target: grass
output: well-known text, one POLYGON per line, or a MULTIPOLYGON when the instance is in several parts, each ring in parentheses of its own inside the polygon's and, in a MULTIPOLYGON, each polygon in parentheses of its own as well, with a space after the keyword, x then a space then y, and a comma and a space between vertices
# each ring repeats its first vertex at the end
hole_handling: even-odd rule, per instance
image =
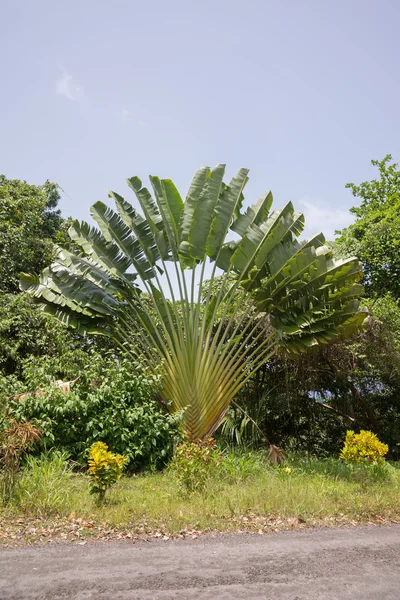
POLYGON ((73 489, 72 483, 73 477, 72 465, 68 461, 68 454, 61 452, 45 452, 39 458, 28 456, 13 496, 13 505, 26 514, 37 516, 49 516, 62 512, 63 507, 67 506, 73 489))
POLYGON ((89 492, 88 476, 73 472, 63 454, 44 455, 39 459, 30 458, 22 471, 11 503, 0 508, 0 540, 7 543, 20 540, 29 541, 61 536, 70 539, 83 539, 88 536, 116 535, 121 537, 172 536, 211 531, 256 531, 260 533, 278 529, 331 524, 400 521, 400 469, 396 467, 353 469, 335 459, 318 460, 291 456, 282 468, 271 467, 262 453, 230 454, 210 477, 204 491, 187 494, 180 488, 169 469, 162 473, 149 473, 123 478, 109 491, 106 504, 98 507, 89 492))

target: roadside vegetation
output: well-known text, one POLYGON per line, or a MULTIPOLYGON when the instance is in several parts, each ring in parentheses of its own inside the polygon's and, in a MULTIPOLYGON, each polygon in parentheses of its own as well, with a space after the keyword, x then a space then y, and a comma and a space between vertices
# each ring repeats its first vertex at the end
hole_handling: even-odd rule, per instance
POLYGON ((316 459, 291 455, 281 466, 272 466, 266 459, 266 453, 260 451, 247 453, 227 453, 221 464, 210 472, 204 490, 185 494, 179 481, 169 469, 124 477, 109 490, 105 503, 98 505, 90 491, 90 480, 85 474, 75 472, 61 453, 45 454, 38 458, 31 457, 22 472, 12 500, 0 513, 0 542, 7 544, 54 539, 67 539, 79 542, 92 538, 120 537, 126 539, 194 536, 209 532, 249 531, 259 534, 300 527, 344 525, 350 526, 362 523, 400 522, 400 468, 388 464, 383 467, 352 467, 334 458, 316 459))
POLYGON ((400 521, 400 289, 400 172, 389 156, 373 163, 379 171, 379 179, 349 186, 358 203, 352 210, 356 220, 330 245, 318 234, 305 245, 298 242, 305 220, 290 204, 273 212, 270 192, 251 208, 243 208, 247 170, 241 170, 229 184, 223 183, 224 166, 198 171, 184 202, 171 181, 151 178, 153 198, 137 177, 128 180, 143 214, 114 192, 116 212, 99 202, 90 210, 100 229, 62 218, 58 210, 58 187, 48 182, 41 187, 0 177, 0 541, 8 544, 57 538, 84 542, 87 537, 162 537, 196 535, 208 531, 250 531, 261 533, 295 527, 400 521), (160 279, 160 270, 175 273, 170 279, 160 279))

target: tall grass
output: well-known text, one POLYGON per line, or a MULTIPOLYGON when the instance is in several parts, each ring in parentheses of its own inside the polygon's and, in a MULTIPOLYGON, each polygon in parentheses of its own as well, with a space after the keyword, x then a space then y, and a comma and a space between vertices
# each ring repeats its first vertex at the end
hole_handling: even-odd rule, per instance
POLYGON ((12 505, 24 513, 33 516, 47 516, 68 511, 71 506, 74 486, 72 466, 68 461, 68 454, 60 451, 47 451, 39 457, 28 456, 15 490, 12 501, 12 505))

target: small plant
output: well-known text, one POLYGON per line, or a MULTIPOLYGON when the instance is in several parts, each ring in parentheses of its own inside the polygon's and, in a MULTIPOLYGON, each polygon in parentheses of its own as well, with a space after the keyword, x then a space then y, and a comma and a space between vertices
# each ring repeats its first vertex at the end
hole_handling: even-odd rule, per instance
POLYGON ((55 451, 47 451, 36 457, 31 455, 27 457, 17 483, 12 502, 21 509, 27 516, 46 517, 60 513, 68 508, 73 487, 72 476, 72 465, 68 460, 67 452, 55 451))
POLYGON ((276 464, 271 472, 275 474, 276 478, 277 477, 282 481, 290 482, 292 479, 293 472, 293 468, 287 465, 289 464, 286 463, 282 463, 280 464, 276 464))
POLYGON ((177 446, 175 455, 172 462, 172 467, 175 477, 180 485, 189 493, 196 491, 202 491, 213 468, 219 466, 222 461, 222 454, 217 448, 214 439, 210 438, 205 441, 193 442, 186 441, 177 446))
POLYGON ((266 466, 263 454, 256 452, 239 452, 231 451, 227 454, 224 454, 224 457, 219 476, 232 484, 237 484, 242 482, 251 477, 255 477, 266 470, 266 466))
POLYGON ((339 456, 348 464, 363 464, 380 465, 385 462, 384 456, 386 455, 389 449, 387 445, 379 441, 378 437, 373 433, 362 429, 358 435, 350 429, 347 433, 343 448, 339 456))
POLYGON ((91 478, 91 484, 90 493, 97 495, 99 505, 104 502, 105 494, 108 489, 119 480, 122 475, 123 470, 127 462, 127 458, 119 454, 115 454, 109 451, 106 443, 98 442, 91 446, 89 453, 89 474, 91 478))
POLYGON ((0 441, 1 462, 3 463, 3 475, 2 496, 5 503, 9 501, 15 487, 16 479, 24 453, 31 449, 35 442, 40 439, 40 430, 31 423, 27 422, 20 423, 14 420, 9 420, 5 429, 2 434, 0 441))

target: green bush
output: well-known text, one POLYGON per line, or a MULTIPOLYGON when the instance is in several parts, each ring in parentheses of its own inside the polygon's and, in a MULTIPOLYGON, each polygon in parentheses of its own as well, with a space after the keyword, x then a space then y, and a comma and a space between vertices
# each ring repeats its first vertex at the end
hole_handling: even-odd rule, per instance
POLYGON ((184 442, 178 445, 173 459, 171 465, 171 469, 179 485, 188 493, 196 491, 202 491, 214 468, 218 466, 222 461, 223 457, 221 453, 217 448, 214 440, 210 438, 204 441, 194 442, 184 442))
POLYGON ((107 362, 91 365, 86 372, 72 387, 71 391, 66 394, 53 386, 46 388, 44 395, 37 394, 27 397, 22 401, 16 400, 11 403, 10 409, 18 420, 32 420, 41 428, 44 447, 66 450, 73 459, 81 463, 86 463, 86 448, 99 441, 106 443, 115 451, 126 456, 128 469, 135 470, 151 467, 160 468, 172 457, 174 440, 177 430, 177 418, 163 412, 156 400, 160 385, 160 377, 148 375, 141 366, 127 359, 110 358, 107 362))

